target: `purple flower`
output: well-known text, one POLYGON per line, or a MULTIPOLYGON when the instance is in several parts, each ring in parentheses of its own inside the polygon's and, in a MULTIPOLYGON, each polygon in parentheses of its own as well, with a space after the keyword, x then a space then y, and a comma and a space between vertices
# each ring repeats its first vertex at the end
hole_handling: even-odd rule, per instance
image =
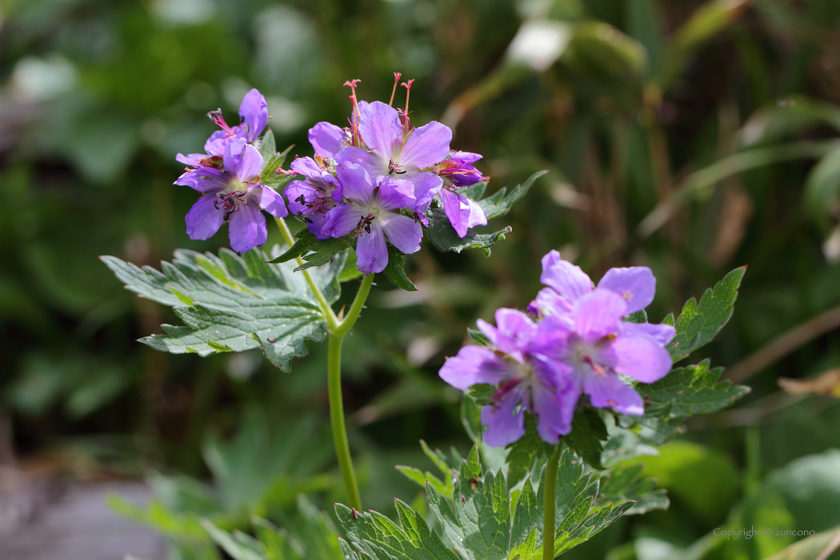
POLYGON ((557 251, 552 251, 542 258, 543 271, 540 282, 549 286, 538 293, 535 306, 544 318, 539 324, 539 340, 535 343, 547 355, 562 362, 571 368, 571 377, 575 401, 581 391, 588 395, 594 407, 609 407, 626 414, 643 414, 643 403, 637 392, 619 378, 618 373, 646 383, 651 383, 665 376, 672 367, 671 355, 663 348, 675 335, 674 327, 664 324, 634 323, 622 321, 622 317, 647 307, 653 301, 656 280, 647 267, 614 268, 608 271, 595 289, 590 278, 578 267, 562 259, 557 251))
POLYGON ((320 122, 310 129, 308 135, 309 140, 314 149, 315 154, 323 158, 335 158, 337 153, 349 145, 350 139, 350 135, 348 131, 330 123, 324 122, 320 122))
POLYGON ((211 167, 201 167, 180 177, 174 184, 189 186, 203 194, 186 215, 187 232, 191 239, 198 240, 208 239, 215 234, 224 222, 229 222, 229 232, 231 247, 239 253, 244 253, 256 246, 264 244, 267 238, 266 222, 260 207, 276 217, 283 217, 289 214, 281 196, 270 187, 259 184, 259 177, 263 164, 263 160, 257 149, 246 143, 246 138, 239 138, 226 145, 223 156, 224 171, 211 167))
POLYGON ((483 178, 481 172, 471 165, 483 156, 474 153, 453 151, 446 160, 439 163, 436 167, 437 171, 443 182, 440 196, 446 216, 459 236, 463 238, 469 229, 478 225, 487 225, 487 218, 485 212, 477 203, 457 192, 458 187, 475 184, 483 178))
POLYGON ((255 89, 251 89, 244 97, 239 110, 240 124, 232 128, 225 122, 220 109, 208 113, 208 117, 222 129, 213 133, 205 144, 205 154, 177 154, 176 161, 192 167, 200 167, 209 166, 220 167, 226 146, 238 139, 244 139, 248 143, 252 143, 257 140, 265 127, 268 118, 267 105, 263 96, 255 89))
POLYGON ((638 325, 621 320, 628 312, 627 301, 611 290, 599 287, 574 299, 566 313, 549 315, 540 321, 533 345, 544 354, 570 368, 570 386, 566 402, 573 408, 581 392, 589 396, 592 405, 601 408, 611 408, 623 414, 639 415, 644 413, 642 397, 620 378, 619 374, 646 383, 652 383, 664 377, 671 370, 672 360, 664 346, 674 335, 674 328, 667 325, 646 325, 646 329, 654 326, 657 335, 653 336, 638 325))
POLYGON ((337 166, 337 173, 345 203, 330 210, 327 214, 321 234, 338 238, 351 233, 356 239, 357 268, 365 274, 381 272, 387 266, 388 254, 386 240, 403 253, 410 254, 419 250, 422 236, 422 229, 419 223, 398 213, 400 209, 413 206, 415 201, 410 182, 386 177, 379 180, 372 180, 365 168, 354 163, 346 162, 337 166))
POLYGON ((327 238, 331 236, 322 232, 327 212, 342 202, 342 193, 341 186, 335 177, 310 157, 296 159, 290 166, 293 171, 306 177, 306 181, 298 180, 292 182, 285 188, 284 193, 289 203, 289 207, 292 213, 303 217, 310 232, 314 234, 318 240, 327 238))
POLYGON ((527 315, 515 310, 502 308, 496 311, 497 329, 479 319, 478 327, 493 343, 495 350, 477 346, 463 347, 455 357, 447 359, 440 373, 441 379, 462 391, 476 384, 487 383, 496 386, 495 393, 481 412, 481 421, 487 429, 483 440, 490 446, 505 446, 519 439, 525 432, 523 413, 527 410, 539 415, 538 432, 545 441, 556 445, 559 437, 570 432, 575 402, 569 402, 574 392, 569 391, 568 366, 535 351, 532 343, 537 334, 538 326, 527 315))
MULTIPOLYGON (((553 250, 544 256, 542 260, 543 271, 540 278, 542 283, 551 288, 540 291, 535 302, 544 314, 569 312, 576 300, 595 289, 593 282, 579 267, 562 259, 559 252, 553 250)), ((645 267, 611 268, 599 282, 598 287, 616 293, 626 302, 628 314, 644 309, 652 302, 655 292, 656 280, 649 268, 645 267)))
POLYGON ((451 130, 443 124, 434 121, 413 130, 404 138, 404 127, 396 110, 382 102, 372 102, 365 106, 359 105, 360 117, 357 130, 369 151, 352 145, 335 155, 338 162, 348 161, 361 164, 376 183, 384 177, 398 178, 413 184, 415 202, 413 208, 421 217, 444 182, 433 172, 426 171, 445 159, 450 154, 451 130))

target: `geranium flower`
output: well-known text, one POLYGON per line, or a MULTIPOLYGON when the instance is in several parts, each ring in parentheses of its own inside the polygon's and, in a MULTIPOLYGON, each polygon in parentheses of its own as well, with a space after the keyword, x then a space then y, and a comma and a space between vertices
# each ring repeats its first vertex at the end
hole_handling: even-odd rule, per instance
POLYGON ((426 171, 445 159, 449 155, 452 136, 451 130, 443 124, 434 121, 412 130, 404 137, 405 128, 400 121, 399 113, 388 105, 377 101, 365 105, 359 104, 359 114, 358 131, 364 143, 370 151, 354 146, 346 147, 336 155, 336 161, 357 163, 363 166, 373 181, 378 181, 386 177, 403 179, 413 186, 415 201, 413 208, 425 223, 424 213, 443 184, 442 178, 432 172, 426 171))
POLYGON ((538 416, 538 433, 547 443, 556 444, 559 437, 570 432, 575 403, 569 401, 572 393, 569 389, 569 366, 550 359, 535 349, 533 344, 538 326, 525 314, 515 310, 503 308, 496 311, 497 329, 481 320, 477 322, 478 328, 493 342, 494 349, 477 346, 468 346, 461 349, 455 357, 448 358, 440 372, 440 377, 452 386, 465 391, 473 385, 484 383, 496 386, 495 392, 481 413, 481 420, 486 429, 483 440, 490 446, 505 446, 519 439, 525 433, 524 411, 531 411, 538 416))
POLYGON ((266 242, 267 236, 266 222, 260 207, 276 217, 283 217, 289 214, 281 196, 270 187, 259 184, 259 178, 263 165, 263 159, 257 150, 242 138, 235 139, 226 146, 223 155, 223 170, 212 167, 202 167, 181 176, 174 184, 189 186, 203 194, 186 215, 187 232, 191 239, 202 240, 212 237, 225 222, 229 222, 229 233, 231 246, 236 252, 243 253, 266 242))
POLYGON ((298 180, 289 183, 284 192, 291 212, 304 218, 308 228, 319 240, 329 238, 329 234, 323 234, 323 228, 327 212, 342 202, 342 192, 340 183, 335 177, 311 158, 305 157, 294 160, 291 165, 291 170, 306 177, 306 181, 298 180))
POLYGON ((240 124, 231 128, 224 120, 221 110, 212 111, 207 115, 213 122, 220 126, 221 130, 214 132, 205 143, 205 154, 177 154, 176 161, 192 167, 219 166, 227 145, 237 139, 244 139, 248 144, 256 141, 264 129, 268 118, 267 106, 264 96, 256 89, 251 89, 244 97, 239 110, 240 124))
POLYGON ((403 253, 408 254, 418 251, 422 237, 422 229, 419 223, 399 213, 400 209, 413 207, 415 201, 411 184, 403 180, 384 177, 373 180, 363 166, 345 161, 337 166, 337 174, 345 203, 334 208, 327 213, 322 233, 337 238, 349 234, 357 238, 356 251, 358 269, 365 274, 381 272, 388 264, 388 253, 386 240, 403 253))
POLYGON ((475 184, 483 178, 481 173, 471 164, 480 159, 481 155, 473 153, 455 151, 447 159, 437 165, 438 172, 443 180, 440 196, 443 206, 446 215, 459 237, 463 238, 471 227, 487 224, 487 217, 482 208, 474 201, 457 192, 458 187, 475 184))

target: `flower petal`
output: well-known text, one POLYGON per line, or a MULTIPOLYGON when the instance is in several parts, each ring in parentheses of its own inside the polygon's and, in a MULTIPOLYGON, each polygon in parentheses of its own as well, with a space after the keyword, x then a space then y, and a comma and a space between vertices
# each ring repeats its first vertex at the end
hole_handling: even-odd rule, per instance
POLYGON ((229 220, 229 236, 232 249, 238 253, 244 253, 257 246, 263 245, 267 239, 267 231, 265 218, 258 207, 253 204, 242 204, 231 216, 229 220))
POLYGON ((226 131, 222 130, 218 130, 212 134, 205 143, 205 151, 212 156, 223 157, 224 153, 226 147, 234 137, 228 135, 226 131))
POLYGON ((345 130, 337 126, 327 122, 320 122, 310 129, 308 135, 309 140, 316 154, 323 157, 335 158, 336 154, 344 148, 346 143, 349 138, 345 130))
POLYGON ((422 227, 412 219, 402 215, 394 213, 383 213, 379 218, 381 226, 388 241, 401 252, 405 254, 411 254, 420 250, 420 242, 422 238, 422 227))
MULTIPOLYGON (((241 152, 237 154, 232 150, 237 150, 240 143, 235 142, 230 144, 228 148, 231 149, 234 163, 233 173, 238 180, 242 182, 256 182, 259 177, 263 167, 263 159, 258 150, 249 144, 244 145, 241 152)), ((228 155, 228 149, 226 149, 225 156, 225 165, 227 171, 228 155)))
POLYGON ((539 310, 544 316, 557 315, 562 315, 570 313, 573 308, 572 303, 567 299, 561 296, 558 292, 551 288, 545 288, 538 292, 535 302, 539 310))
POLYGON ((371 103, 360 112, 361 116, 359 124, 359 132, 366 145, 380 158, 386 162, 390 160, 396 161, 396 157, 402 138, 402 128, 397 111, 384 103, 376 101, 371 103))
POLYGON ((586 343, 596 342, 608 335, 616 334, 621 329, 621 319, 626 313, 626 303, 621 297, 611 291, 598 288, 576 300, 572 315, 576 331, 586 343))
POLYGON ((389 211, 393 211, 404 208, 409 208, 415 203, 413 184, 405 180, 386 177, 379 184, 379 189, 375 197, 378 205, 382 210, 389 211))
POLYGON ((241 124, 245 126, 245 136, 249 142, 255 141, 262 132, 265 127, 268 115, 267 106, 264 96, 260 94, 257 89, 251 89, 244 97, 239 110, 240 120, 241 124))
POLYGON ((376 273, 381 272, 387 266, 388 260, 388 254, 385 236, 381 226, 375 222, 371 224, 370 233, 364 232, 359 235, 356 246, 357 268, 365 274, 376 273))
POLYGON ((667 345, 675 336, 675 327, 665 324, 637 323, 624 322, 622 325, 622 333, 629 335, 645 335, 651 338, 661 346, 667 345))
POLYGON ((416 200, 414 204, 414 209, 417 213, 422 215, 429 207, 436 194, 440 191, 444 181, 438 176, 432 173, 414 171, 410 171, 400 176, 401 179, 409 181, 413 186, 413 195, 416 200))
POLYGON ((484 157, 480 154, 468 152, 462 151, 453 151, 451 155, 447 158, 450 160, 467 164, 472 164, 484 157))
POLYGON ((341 187, 343 196, 349 200, 366 207, 372 205, 374 186, 368 173, 361 165, 348 162, 340 163, 336 170, 341 187))
POLYGON ((440 193, 446 215, 459 237, 463 238, 471 227, 478 225, 487 225, 487 220, 486 215, 478 205, 464 196, 460 194, 444 188, 440 193))
POLYGON ((541 283, 552 288, 571 305, 576 300, 593 289, 592 280, 577 266, 562 259, 559 252, 554 249, 542 258, 543 271, 540 277, 541 283))
POLYGON ((276 218, 281 218, 288 215, 288 211, 281 195, 272 188, 264 185, 257 185, 252 187, 252 191, 258 198, 258 206, 276 218))
POLYGON ((358 164, 363 166, 373 181, 378 181, 389 175, 388 160, 384 161, 377 156, 357 147, 350 146, 340 151, 335 157, 337 163, 349 162, 358 164))
POLYGON ((225 189, 232 178, 216 168, 208 167, 200 167, 200 168, 184 173, 173 183, 177 185, 187 186, 202 193, 215 192, 225 189))
POLYGON ((482 423, 487 429, 483 436, 485 443, 493 447, 503 447, 520 439, 525 434, 524 419, 524 406, 515 413, 517 405, 521 400, 521 395, 513 389, 503 397, 498 404, 489 404, 482 409, 481 416, 482 423))
POLYGON ((633 336, 619 335, 612 343, 607 351, 615 357, 612 367, 617 373, 628 376, 645 383, 652 383, 666 376, 673 366, 670 354, 654 340, 647 335, 633 336))
POLYGON ((449 154, 452 137, 451 129, 439 122, 433 121, 414 130, 405 142, 396 160, 402 169, 421 169, 433 166, 447 158, 449 154))
POLYGON ((467 346, 462 348, 455 357, 447 358, 439 373, 440 377, 446 382, 457 389, 464 391, 475 384, 484 383, 495 385, 513 377, 516 372, 511 363, 498 356, 490 349, 477 346, 467 346))
POLYGON ((613 291, 627 301, 627 313, 633 313, 647 307, 653 300, 655 292, 656 280, 649 268, 645 267, 631 267, 627 268, 611 268, 599 282, 598 287, 613 291))
POLYGON ((611 408, 621 413, 631 415, 640 415, 644 413, 643 402, 641 397, 634 389, 623 382, 616 374, 607 373, 602 375, 594 374, 583 376, 583 390, 589 397, 592 405, 599 408, 611 408))
POLYGON ((540 386, 535 384, 532 394, 533 410, 539 415, 539 422, 537 428, 539 434, 547 443, 556 444, 560 436, 568 434, 571 430, 571 424, 579 392, 576 386, 571 387, 568 378, 568 368, 557 362, 537 358, 532 362, 535 374, 542 380, 548 381, 540 386))
POLYGON ((208 157, 206 154, 191 154, 185 155, 181 153, 178 153, 175 159, 180 163, 193 167, 201 167, 202 160, 208 157))
POLYGON ((185 218, 189 238, 195 240, 203 240, 208 239, 216 233, 224 222, 224 211, 217 209, 215 205, 216 197, 211 194, 205 194, 199 198, 189 211, 185 218))
POLYGON ((367 212, 358 206, 346 204, 335 207, 326 214, 326 220, 320 234, 327 236, 338 238, 348 234, 356 228, 361 218, 367 215, 367 212))

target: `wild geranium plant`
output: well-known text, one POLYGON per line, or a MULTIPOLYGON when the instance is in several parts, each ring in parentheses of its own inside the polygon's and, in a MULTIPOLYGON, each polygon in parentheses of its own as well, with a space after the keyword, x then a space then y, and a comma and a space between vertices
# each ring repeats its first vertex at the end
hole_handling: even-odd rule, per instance
MULTIPOLYGON (((403 256, 420 251, 425 238, 442 252, 478 248, 486 252, 512 228, 487 229, 488 220, 504 215, 543 172, 535 173, 524 184, 483 197, 488 180, 475 165, 482 156, 452 149, 452 130, 437 121, 414 127, 408 108, 411 81, 406 82, 405 108, 392 108, 401 75, 397 74, 389 103, 359 101, 353 80, 348 127, 321 122, 308 131, 314 154, 283 166, 287 152, 277 153, 263 96, 252 89, 240 105, 240 125, 229 126, 219 110, 208 115, 220 128, 205 143, 205 153, 176 156, 187 168, 174 184, 196 190, 199 198, 186 216, 186 231, 193 240, 209 239, 227 223, 231 247, 216 254, 180 250, 161 269, 139 268, 114 257, 102 258, 130 291, 172 307, 184 324, 140 340, 158 350, 203 355, 260 348, 274 365, 289 372, 291 359, 307 355, 306 342, 328 340, 328 385, 333 438, 348 505, 335 509, 345 531, 340 547, 326 546, 327 557, 428 560, 441 559, 552 558, 590 538, 623 515, 667 507, 668 500, 652 481, 639 478, 641 466, 625 463, 676 433, 687 416, 719 410, 748 391, 719 380, 721 368, 711 369, 708 361, 675 369, 672 365, 711 340, 729 320, 745 268, 735 269, 697 302, 689 300, 676 320, 671 314, 661 323, 649 322, 644 310, 653 300, 657 281, 648 267, 613 268, 596 285, 582 270, 552 251, 543 258, 541 281, 546 286, 524 310, 498 309, 494 326, 479 319, 477 331, 468 331, 476 344, 463 348, 439 370, 442 380, 465 392, 462 412, 465 428, 476 444, 467 459, 422 447, 443 477, 402 465, 397 469, 426 488, 429 507, 442 530, 431 531, 422 515, 398 500, 399 523, 374 512, 364 512, 346 434, 340 381, 342 345, 362 310, 378 272, 404 290, 416 289, 403 270, 403 256), (358 293, 346 313, 333 310, 343 283, 361 277, 358 293), (264 211, 273 216, 287 246, 263 251, 268 229, 264 211), (303 225, 294 236, 284 221, 289 216, 303 225)), ((310 554, 265 523, 258 523, 259 540, 206 525, 209 533, 234 558, 306 558, 310 554)), ((328 520, 306 514, 318 539, 331 539, 328 520)))

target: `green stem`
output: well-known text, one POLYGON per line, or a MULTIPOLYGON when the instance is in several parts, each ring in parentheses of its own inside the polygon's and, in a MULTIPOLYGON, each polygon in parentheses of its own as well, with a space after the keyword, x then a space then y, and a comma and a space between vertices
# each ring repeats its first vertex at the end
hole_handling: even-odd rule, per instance
POLYGON ((354 325, 359 316, 369 294, 375 274, 369 274, 364 276, 356 296, 346 316, 337 327, 333 329, 334 333, 342 338, 348 334, 354 325))
MULTIPOLYGON (((337 328, 340 324, 340 322, 318 286, 314 281, 308 269, 301 270, 307 282, 314 294, 326 318, 329 330, 331 331, 337 328)), ((290 249, 294 244, 294 239, 290 231, 282 218, 274 218, 286 242, 290 249)), ((304 264, 300 257, 296 258, 299 267, 304 264)))
POLYGON ((348 500, 348 505, 352 508, 361 511, 361 501, 355 474, 350 453, 345 424, 343 406, 341 386, 341 351, 344 337, 330 333, 328 343, 328 379, 330 414, 334 443, 337 457, 348 500))
MULTIPOLYGON (((350 507, 361 511, 361 500, 350 452, 346 429, 341 386, 341 354, 344 338, 351 331, 363 308, 373 283, 374 274, 369 274, 363 277, 359 290, 346 316, 341 320, 337 317, 321 291, 315 283, 308 270, 304 269, 303 274, 316 297, 327 319, 328 327, 328 389, 331 423, 336 454, 350 507)), ((289 247, 295 243, 290 231, 282 219, 275 219, 289 247)), ((302 259, 296 258, 299 266, 303 264, 302 259)))
POLYGON ((555 524, 556 502, 555 498, 556 490, 556 481, 561 449, 561 445, 558 444, 553 455, 549 460, 546 467, 544 499, 543 549, 543 560, 554 560, 555 524))

